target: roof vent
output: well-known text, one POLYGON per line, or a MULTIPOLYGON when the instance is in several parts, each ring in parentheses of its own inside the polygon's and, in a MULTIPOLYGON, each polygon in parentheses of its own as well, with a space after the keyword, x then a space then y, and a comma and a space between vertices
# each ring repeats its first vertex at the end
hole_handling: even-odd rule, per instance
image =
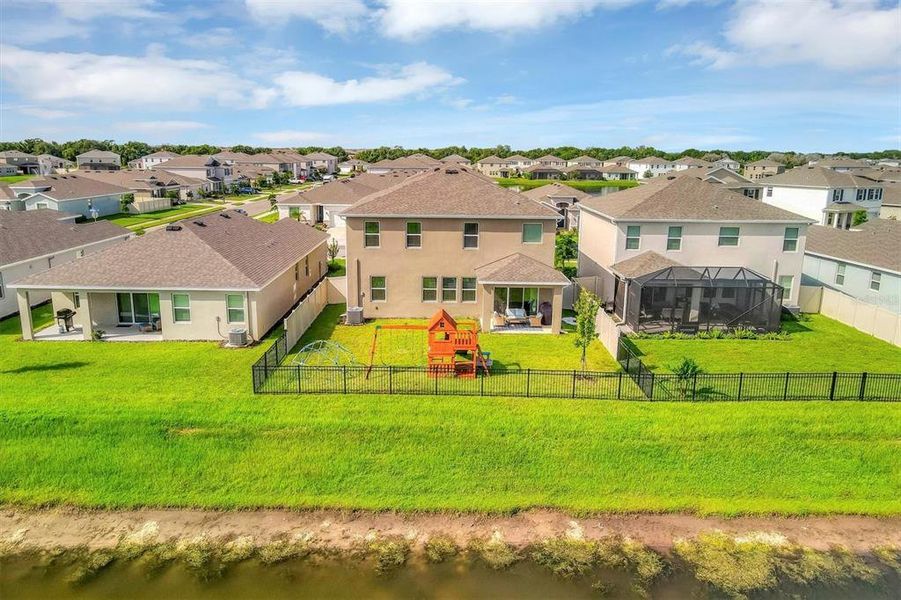
POLYGON ((206 224, 202 221, 193 221, 193 225, 194 224, 200 227, 206 227, 206 224))
POLYGON ((225 213, 219 213, 219 216, 226 219, 230 219, 230 215, 229 215, 225 213))
POLYGON ((445 173, 448 174, 458 174, 459 172, 460 171, 454 168, 447 168, 449 169, 445 169, 445 173))
POLYGON ((235 209, 235 212, 238 213, 245 215, 247 215, 247 214, 246 210, 242 209, 235 209))
POLYGON ((165 230, 168 231, 181 231, 182 227, 179 225, 171 224, 166 226, 165 230))

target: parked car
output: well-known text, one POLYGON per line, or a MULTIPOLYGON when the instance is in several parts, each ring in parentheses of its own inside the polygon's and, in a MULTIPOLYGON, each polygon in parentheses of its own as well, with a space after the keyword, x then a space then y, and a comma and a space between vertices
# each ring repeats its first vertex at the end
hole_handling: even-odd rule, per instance
POLYGON ((300 177, 302 178, 293 178, 289 180, 290 185, 291 184, 300 184, 305 183, 306 179, 305 177, 300 177))

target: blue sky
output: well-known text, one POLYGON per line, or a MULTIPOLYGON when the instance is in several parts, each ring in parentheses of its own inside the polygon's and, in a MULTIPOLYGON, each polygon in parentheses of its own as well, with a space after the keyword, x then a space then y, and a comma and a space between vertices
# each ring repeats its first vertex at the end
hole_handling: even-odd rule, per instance
POLYGON ((489 146, 505 143, 517 148, 564 145, 613 147, 645 144, 672 151, 688 148, 755 149, 813 151, 862 151, 901 147, 901 8, 896 0, 454 0, 205 0, 185 3, 159 0, 0 0, 0 140, 40 137, 59 141, 78 138, 278 146, 320 145, 489 146))

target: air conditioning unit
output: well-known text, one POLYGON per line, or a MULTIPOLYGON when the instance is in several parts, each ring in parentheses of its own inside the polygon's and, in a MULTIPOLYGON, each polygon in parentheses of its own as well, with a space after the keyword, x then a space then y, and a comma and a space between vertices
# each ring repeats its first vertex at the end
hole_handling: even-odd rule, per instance
POLYGON ((346 315, 346 325, 359 325, 363 324, 363 307, 348 307, 346 315))
POLYGON ((228 345, 232 347, 243 347, 248 345, 247 329, 243 328, 234 328, 229 330, 228 345))

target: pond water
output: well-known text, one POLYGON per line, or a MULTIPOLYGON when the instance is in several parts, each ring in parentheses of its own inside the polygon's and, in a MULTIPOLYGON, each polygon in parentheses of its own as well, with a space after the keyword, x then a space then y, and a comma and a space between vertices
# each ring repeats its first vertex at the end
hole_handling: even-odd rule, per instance
MULTIPOLYGON (((371 563, 349 559, 305 559, 267 566, 251 561, 236 565, 219 578, 207 582, 177 564, 150 576, 135 563, 113 564, 85 583, 71 584, 67 568, 50 566, 36 559, 17 558, 0 562, 0 596, 3 600, 24 599, 76 599, 127 598, 131 599, 186 598, 238 600, 244 598, 329 598, 355 600, 401 598, 446 599, 484 598, 553 599, 640 598, 625 573, 599 570, 584 576, 567 579, 555 576, 530 562, 522 562, 507 570, 498 571, 462 560, 436 565, 413 562, 385 576, 376 573, 371 563)), ((897 587, 883 583, 880 587, 828 588, 785 590, 759 597, 780 598, 792 593, 797 597, 829 600, 897 598, 897 587)), ((707 590, 687 574, 676 574, 653 586, 648 596, 665 600, 712 597, 707 590)))

